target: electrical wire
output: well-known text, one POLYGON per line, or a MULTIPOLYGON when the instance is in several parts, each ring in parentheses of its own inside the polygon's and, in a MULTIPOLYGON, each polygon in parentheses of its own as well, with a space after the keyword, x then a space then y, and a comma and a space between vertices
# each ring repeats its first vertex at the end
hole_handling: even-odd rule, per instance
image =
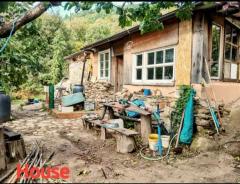
POLYGON ((141 157, 147 160, 155 161, 164 159, 165 158, 169 155, 171 147, 172 142, 173 140, 177 135, 176 133, 170 141, 168 149, 166 155, 155 158, 151 157, 146 157, 148 156, 143 155, 142 150, 148 147, 146 146, 142 148, 141 148, 139 152, 141 157))
POLYGON ((15 26, 15 24, 17 20, 16 18, 13 23, 13 26, 8 37, 6 41, 0 50, 0 53, 3 52, 4 49, 6 48, 9 41, 13 33, 15 26))

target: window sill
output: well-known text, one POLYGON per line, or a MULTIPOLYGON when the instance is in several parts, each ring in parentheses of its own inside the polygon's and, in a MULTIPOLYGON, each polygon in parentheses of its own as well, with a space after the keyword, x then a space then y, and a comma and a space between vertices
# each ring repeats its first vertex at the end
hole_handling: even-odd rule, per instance
POLYGON ((134 82, 130 84, 123 84, 126 85, 143 86, 155 86, 170 87, 174 87, 175 86, 175 82, 171 82, 157 83, 138 83, 134 82))

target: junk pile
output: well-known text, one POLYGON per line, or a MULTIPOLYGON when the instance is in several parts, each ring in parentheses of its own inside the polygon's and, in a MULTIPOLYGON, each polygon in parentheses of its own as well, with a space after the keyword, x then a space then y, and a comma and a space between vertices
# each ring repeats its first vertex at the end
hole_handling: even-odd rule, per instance
POLYGON ((13 131, 9 128, 5 127, 0 127, 0 170, 4 170, 7 168, 7 164, 12 162, 17 161, 24 158, 26 154, 24 141, 21 135, 22 134, 17 133, 13 131))
MULTIPOLYGON (((43 156, 43 146, 39 144, 41 143, 35 142, 32 146, 32 147, 28 155, 19 162, 20 163, 20 167, 22 170, 28 166, 28 172, 33 167, 40 169, 41 169, 47 165, 49 165, 49 161, 51 160, 54 155, 54 152, 51 153, 48 158, 44 159, 43 156)), ((31 177, 26 177, 24 174, 24 172, 21 173, 19 179, 17 176, 17 167, 14 167, 12 170, 8 171, 5 175, 0 178, 0 182, 14 183, 18 182, 19 183, 43 183, 43 181, 52 182, 42 178, 34 179, 31 177)))

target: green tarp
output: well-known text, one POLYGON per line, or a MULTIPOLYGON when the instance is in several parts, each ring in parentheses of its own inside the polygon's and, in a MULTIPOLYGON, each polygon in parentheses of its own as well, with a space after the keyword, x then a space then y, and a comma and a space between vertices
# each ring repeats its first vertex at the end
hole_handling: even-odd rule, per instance
POLYGON ((62 105, 66 107, 67 106, 69 106, 77 104, 85 101, 85 99, 82 93, 83 92, 78 92, 80 93, 75 93, 67 96, 63 96, 62 99, 62 105))

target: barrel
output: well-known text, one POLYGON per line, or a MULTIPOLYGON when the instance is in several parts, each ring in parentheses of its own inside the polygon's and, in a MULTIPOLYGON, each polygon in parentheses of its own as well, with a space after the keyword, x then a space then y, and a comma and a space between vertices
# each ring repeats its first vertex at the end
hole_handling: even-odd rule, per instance
POLYGON ((0 91, 0 123, 6 122, 6 121, 10 120, 11 108, 11 104, 10 97, 7 95, 6 95, 4 91, 0 91))
POLYGON ((73 87, 73 93, 77 93, 82 92, 84 95, 84 86, 79 84, 75 84, 73 87))

